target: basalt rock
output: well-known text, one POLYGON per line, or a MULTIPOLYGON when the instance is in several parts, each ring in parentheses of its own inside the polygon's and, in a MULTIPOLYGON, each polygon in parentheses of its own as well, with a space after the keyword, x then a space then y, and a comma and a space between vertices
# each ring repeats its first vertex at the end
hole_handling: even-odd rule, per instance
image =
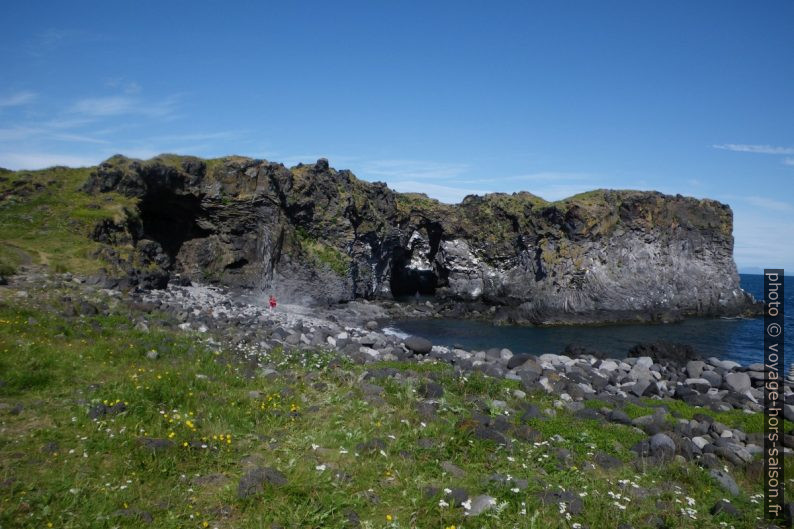
POLYGON ((109 248, 130 243, 137 251, 122 259, 123 252, 108 252, 131 279, 126 284, 158 288, 174 277, 272 293, 284 301, 300 303, 331 303, 359 298, 396 298, 421 294, 447 300, 500 307, 491 317, 503 322, 570 323, 605 321, 665 321, 691 315, 735 315, 756 307, 751 297, 741 290, 733 258, 732 211, 720 202, 647 192, 597 190, 552 203, 526 192, 467 197, 458 205, 443 204, 420 194, 396 193, 383 184, 360 181, 348 170, 335 171, 324 159, 290 168, 268 161, 237 157, 208 160, 166 154, 144 162, 117 155, 98 165, 83 189, 92 193, 117 192, 137 199, 137 205, 120 221, 103 221, 92 234, 109 248))

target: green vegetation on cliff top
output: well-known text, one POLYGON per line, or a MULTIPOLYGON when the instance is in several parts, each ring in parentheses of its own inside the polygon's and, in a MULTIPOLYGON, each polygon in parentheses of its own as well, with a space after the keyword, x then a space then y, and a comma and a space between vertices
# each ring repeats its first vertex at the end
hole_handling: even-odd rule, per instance
POLYGON ((11 271, 20 265, 33 263, 50 265, 54 270, 90 273, 101 267, 103 263, 94 256, 100 245, 88 238, 94 225, 103 219, 121 220, 125 215, 125 209, 135 208, 135 201, 115 193, 91 195, 79 191, 92 169, 55 167, 47 170, 10 172, 0 175, 0 273, 11 271))
MULTIPOLYGON (((105 265, 95 256, 100 245, 87 237, 95 224, 105 218, 120 221, 129 212, 134 215, 136 200, 113 193, 94 195, 85 194, 79 190, 94 168, 75 169, 56 167, 39 171, 5 171, 0 174, 0 273, 8 274, 21 264, 30 263, 50 264, 57 270, 89 273, 105 265)), ((614 191, 599 189, 554 202, 548 202, 530 193, 493 193, 481 197, 469 196, 459 205, 444 204, 419 193, 394 193, 393 198, 397 213, 407 218, 421 217, 433 222, 443 222, 450 236, 468 236, 484 244, 490 256, 508 256, 514 247, 514 230, 527 231, 536 211, 549 207, 560 208, 563 213, 573 208, 580 208, 586 229, 596 229, 601 234, 619 221, 615 210, 622 201, 634 197, 647 197, 648 205, 638 205, 638 222, 676 226, 683 222, 689 226, 719 229, 726 236, 730 235, 730 212, 720 211, 717 217, 703 213, 720 209, 716 202, 703 200, 687 205, 660 206, 655 194, 633 191, 614 191)), ((325 232, 332 236, 321 244, 306 245, 311 254, 340 274, 346 273, 348 258, 340 250, 343 242, 332 238, 347 237, 343 220, 348 197, 358 213, 359 231, 381 231, 387 223, 400 219, 388 219, 369 202, 374 185, 349 175, 339 179, 333 186, 340 199, 334 203, 336 209, 314 208, 316 220, 326 224, 325 232)), ((251 160, 237 155, 206 160, 208 178, 230 178, 238 166, 251 160), (220 167, 228 167, 228 173, 219 174, 220 167)), ((181 170, 182 162, 199 158, 164 153, 148 161, 135 160, 121 156, 113 156, 105 163, 125 169, 134 161, 150 165, 159 163, 181 170)), ((311 165, 292 167, 296 187, 301 193, 294 200, 312 200, 311 165)), ((233 198, 224 196, 222 200, 227 203, 233 198)))

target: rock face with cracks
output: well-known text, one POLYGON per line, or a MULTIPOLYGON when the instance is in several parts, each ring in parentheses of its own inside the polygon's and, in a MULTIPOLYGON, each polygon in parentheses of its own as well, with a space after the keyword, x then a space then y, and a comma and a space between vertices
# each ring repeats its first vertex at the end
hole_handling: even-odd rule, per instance
POLYGON ((419 294, 463 302, 473 301, 500 306, 508 321, 542 323, 665 320, 696 315, 737 315, 753 308, 753 300, 741 290, 733 258, 732 211, 720 202, 649 192, 597 190, 552 203, 526 192, 467 197, 458 205, 443 204, 420 194, 398 194, 381 183, 362 182, 348 170, 335 170, 324 160, 289 168, 274 162, 237 157, 212 160, 166 155, 143 161, 115 156, 96 167, 84 188, 93 193, 113 191, 138 198, 138 206, 123 219, 103 222, 94 229, 93 237, 108 244, 108 253, 125 273, 124 282, 157 288, 177 279, 219 283, 230 287, 270 293, 295 303, 332 303, 359 298, 392 298, 419 294), (127 257, 118 248, 125 243, 132 248, 127 257))

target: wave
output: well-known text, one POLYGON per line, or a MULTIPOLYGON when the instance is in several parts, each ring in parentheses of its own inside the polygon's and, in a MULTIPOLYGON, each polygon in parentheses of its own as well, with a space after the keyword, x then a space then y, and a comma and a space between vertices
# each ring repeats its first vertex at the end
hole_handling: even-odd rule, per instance
POLYGON ((394 327, 385 327, 382 329, 382 333, 388 335, 392 335, 397 337, 403 340, 407 338, 411 335, 394 327))

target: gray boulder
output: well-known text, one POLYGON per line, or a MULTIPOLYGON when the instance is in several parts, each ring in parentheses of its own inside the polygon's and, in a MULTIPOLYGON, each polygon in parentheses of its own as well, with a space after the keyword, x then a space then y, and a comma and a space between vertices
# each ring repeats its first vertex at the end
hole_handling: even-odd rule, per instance
POLYGON ((432 343, 428 340, 424 338, 416 336, 410 336, 403 342, 406 347, 411 351, 416 354, 427 354, 431 352, 432 348, 432 343))
POLYGON ((734 496, 739 496, 740 490, 734 479, 726 472, 720 469, 710 469, 709 474, 719 485, 722 489, 734 496))
POLYGON ((722 375, 716 371, 710 370, 704 370, 701 374, 701 378, 708 380, 712 387, 719 388, 722 384, 722 375))
POLYGON ((674 455, 676 449, 674 441, 667 435, 663 433, 657 433, 650 438, 650 446, 651 454, 658 457, 668 459, 674 455))
POLYGON ((607 417, 609 421, 614 422, 620 424, 629 425, 631 424, 631 420, 627 414, 622 410, 618 409, 614 409, 610 411, 607 417))
POLYGON ((697 360, 691 360, 687 362, 686 368, 687 374, 689 378, 700 378, 705 366, 705 362, 697 360))
POLYGON ((259 467, 248 471, 240 480, 238 484, 238 498, 243 499, 261 492, 265 483, 275 486, 282 486, 287 484, 287 478, 279 471, 275 469, 267 467, 259 467))
POLYGON ((741 512, 734 506, 729 502, 723 499, 716 502, 709 511, 714 517, 720 514, 724 514, 730 517, 734 518, 738 518, 741 516, 741 512))
POLYGON ((703 378, 687 378, 684 383, 691 388, 696 390, 701 393, 705 393, 712 387, 710 383, 707 379, 703 378))
POLYGON ((470 508, 466 510, 466 515, 471 516, 476 516, 496 506, 497 500, 491 496, 485 495, 480 495, 470 499, 470 508))
POLYGON ((531 359, 536 359, 535 355, 525 354, 514 354, 507 362, 507 369, 513 369, 523 365, 526 362, 531 359))
POLYGON ((724 386, 728 389, 737 393, 743 394, 751 388, 751 378, 747 373, 733 372, 725 375, 724 380, 724 386))

